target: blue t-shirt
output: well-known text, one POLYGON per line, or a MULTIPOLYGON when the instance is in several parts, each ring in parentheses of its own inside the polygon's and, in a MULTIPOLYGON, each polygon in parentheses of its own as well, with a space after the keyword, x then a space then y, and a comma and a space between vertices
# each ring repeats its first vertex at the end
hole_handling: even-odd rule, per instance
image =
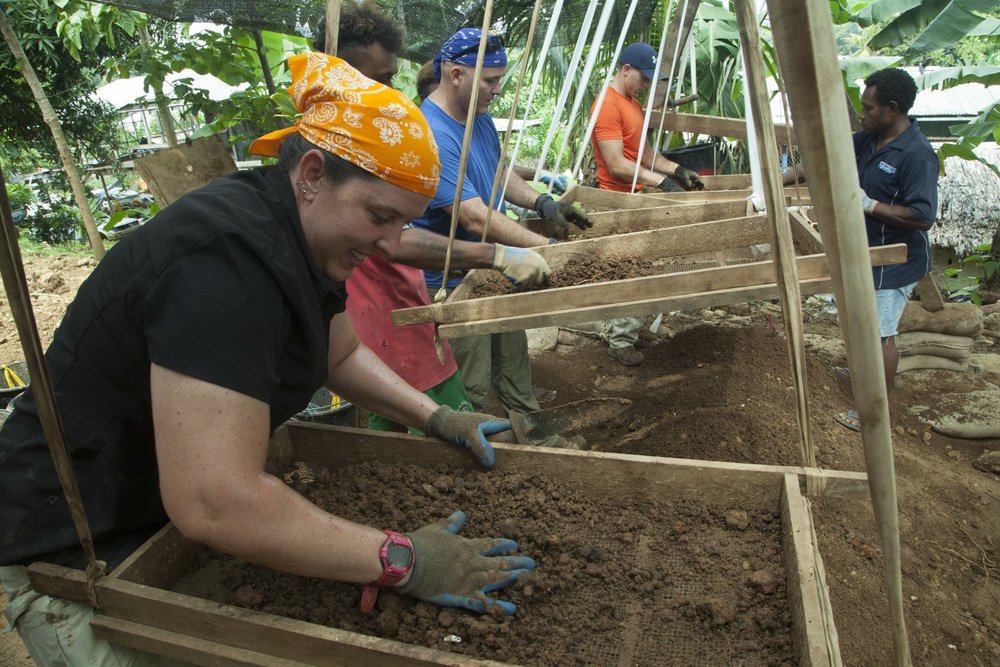
MULTIPOLYGON (((915 218, 933 226, 937 210, 937 185, 939 170, 938 159, 928 140, 919 129, 916 119, 911 117, 911 124, 904 132, 881 148, 877 150, 877 136, 872 136, 863 131, 854 134, 853 139, 860 184, 867 195, 879 202, 907 206, 915 218)), ((930 242, 926 231, 902 228, 890 225, 866 213, 865 217, 869 247, 906 243, 908 249, 906 264, 872 267, 875 289, 891 289, 905 286, 921 280, 931 269, 930 242)))
MULTIPOLYGON (((413 221, 413 225, 446 236, 450 233, 451 215, 442 209, 454 205, 465 126, 452 118, 431 100, 427 98, 421 106, 421 110, 429 124, 437 144, 442 165, 440 183, 435 195, 422 217, 413 221)), ((500 143, 492 117, 487 113, 475 117, 465 177, 462 189, 462 202, 477 197, 487 204, 491 193, 500 158, 500 143)), ((424 271, 428 288, 432 290, 442 285, 442 271, 424 271)), ((459 224, 456 234, 457 240, 480 241, 479 237, 469 232, 459 224)), ((505 213, 501 181, 494 206, 495 210, 505 213)), ((448 287, 453 288, 461 281, 461 277, 449 278, 448 287)))

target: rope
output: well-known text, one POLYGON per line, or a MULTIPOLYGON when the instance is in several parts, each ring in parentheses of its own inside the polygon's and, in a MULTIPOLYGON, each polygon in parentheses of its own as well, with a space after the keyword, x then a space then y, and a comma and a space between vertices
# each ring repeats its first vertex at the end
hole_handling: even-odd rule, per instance
MULTIPOLYGON (((591 42, 591 47, 581 77, 583 84, 577 87, 577 91, 571 111, 567 121, 567 126, 572 127, 587 92, 587 87, 584 83, 589 81, 595 64, 600 51, 600 47, 610 18, 615 6, 615 2, 607 2, 604 6, 598 25, 591 42)), ((555 163, 557 170, 569 141, 569 131, 563 138, 555 163)), ((535 180, 537 180, 541 171, 541 161, 536 169, 535 180)), ((550 182, 548 190, 551 192, 554 183, 550 182)))
MULTIPOLYGON (((552 16, 543 43, 533 76, 532 83, 524 113, 523 122, 527 122, 530 111, 539 83, 544 66, 545 60, 552 42, 563 5, 563 0, 557 0, 552 12, 552 16)), ((524 131, 518 134, 511 160, 511 165, 515 164, 524 131)), ((512 170, 508 170, 504 185, 504 191, 507 191, 512 170)), ((516 113, 516 107, 512 109, 512 115, 516 113)))
MULTIPOLYGON (((447 297, 447 285, 454 242, 458 226, 461 198, 464 182, 463 176, 466 170, 477 106, 479 86, 473 84, 467 115, 460 160, 456 190, 451 219, 448 245, 442 277, 442 285, 435 294, 434 302, 443 302, 447 297)), ((493 0, 487 0, 484 12, 484 17, 476 65, 472 82, 480 81, 482 67, 488 39, 488 28, 491 22, 493 0)))
MULTIPOLYGON (((611 66, 606 74, 605 79, 593 108, 594 110, 588 122, 583 141, 582 146, 588 146, 597 120, 598 113, 603 103, 608 88, 615 73, 615 67, 611 66)), ((626 34, 624 29, 619 37, 613 56, 612 63, 617 62, 624 45, 626 34)), ((637 5, 638 0, 631 0, 625 20, 624 25, 630 25, 637 5)), ((586 152, 583 148, 579 153, 573 169, 574 174, 579 174, 586 152)))
MULTIPOLYGON (((659 153, 660 143, 660 138, 662 137, 669 97, 669 89, 673 79, 678 63, 681 48, 680 37, 680 33, 685 21, 688 9, 688 0, 684 0, 683 7, 681 11, 680 21, 677 23, 678 27, 678 33, 675 37, 674 52, 666 83, 667 91, 658 129, 657 140, 654 147, 654 156, 659 153)), ((677 96, 680 97, 680 88, 683 75, 681 73, 676 82, 677 96)), ((635 179, 637 178, 638 170, 637 168, 635 179)), ((649 98, 652 99, 652 91, 649 98)))
MULTIPOLYGON (((499 164, 496 171, 488 204, 488 209, 492 211, 498 192, 498 188, 501 175, 504 171, 507 152, 513 129, 517 106, 524 79, 524 75, 527 69, 529 55, 540 10, 541 0, 536 0, 525 48, 522 57, 521 67, 514 95, 507 129, 502 146, 499 164)), ((487 242, 489 225, 492 218, 491 212, 483 226, 482 241, 487 242)), ((514 162, 512 161, 508 169, 513 170, 514 162)))

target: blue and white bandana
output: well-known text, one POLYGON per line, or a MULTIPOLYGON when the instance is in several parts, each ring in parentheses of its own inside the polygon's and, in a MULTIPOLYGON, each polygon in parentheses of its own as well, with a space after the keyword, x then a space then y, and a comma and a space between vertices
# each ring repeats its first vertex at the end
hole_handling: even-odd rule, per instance
MULTIPOLYGON (((441 63, 446 61, 472 67, 476 65, 479 45, 482 35, 481 29, 475 28, 465 28, 460 30, 447 40, 434 60, 434 78, 440 82, 441 76, 441 63)), ((507 63, 507 58, 502 38, 491 33, 487 37, 487 46, 483 61, 483 67, 505 67, 507 63)))

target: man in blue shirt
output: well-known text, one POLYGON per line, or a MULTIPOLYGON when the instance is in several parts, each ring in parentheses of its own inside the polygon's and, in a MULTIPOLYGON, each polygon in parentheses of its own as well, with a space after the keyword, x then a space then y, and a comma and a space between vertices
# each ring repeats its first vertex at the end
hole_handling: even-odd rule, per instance
MULTIPOLYGON (((898 359, 894 336, 905 305, 914 287, 931 269, 930 243, 927 232, 934 223, 937 210, 938 159, 928 140, 920 131, 916 119, 906 115, 915 100, 917 89, 912 77, 903 70, 888 67, 866 78, 860 117, 862 128, 853 138, 869 247, 904 243, 908 246, 907 260, 904 264, 872 267, 888 395, 893 387, 898 359)), ((856 410, 851 410, 834 416, 838 422, 853 430, 859 430, 860 426, 856 410)), ((802 179, 802 169, 798 168, 783 178, 786 185, 802 179)), ((846 375, 847 369, 835 369, 846 375)))
MULTIPOLYGON (((448 237, 457 188, 465 127, 474 85, 478 86, 473 132, 463 182, 456 238, 462 240, 495 242, 517 247, 545 246, 551 239, 530 231, 505 215, 505 202, 536 210, 541 216, 566 227, 571 223, 582 229, 593 225, 584 211, 554 200, 547 194, 541 195, 515 173, 508 174, 509 165, 503 166, 499 186, 508 188, 498 193, 492 208, 488 204, 500 161, 500 144, 493 120, 488 111, 491 101, 501 93, 501 80, 506 71, 507 57, 502 41, 497 35, 489 35, 480 78, 477 84, 474 75, 482 32, 474 28, 465 28, 453 35, 444 45, 434 61, 435 78, 441 82, 422 104, 421 109, 431 128, 438 146, 442 165, 440 185, 423 217, 413 221, 414 225, 448 237), (488 239, 481 238, 488 219, 488 239)), ((485 406, 491 385, 505 409, 526 412, 540 409, 533 392, 526 334, 522 331, 516 331, 451 339, 452 349, 474 408, 485 406)), ((442 285, 442 271, 426 271, 426 283, 432 292, 442 285)), ((461 281, 461 277, 449 277, 447 286, 452 289, 461 281)))

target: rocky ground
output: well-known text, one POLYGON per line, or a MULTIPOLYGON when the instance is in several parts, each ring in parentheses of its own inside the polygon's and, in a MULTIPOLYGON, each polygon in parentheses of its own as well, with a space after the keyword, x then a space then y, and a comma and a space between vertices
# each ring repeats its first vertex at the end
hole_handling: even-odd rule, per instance
MULTIPOLYGON (((534 335, 533 365, 539 395, 548 407, 591 396, 618 396, 632 399, 632 408, 609 424, 582 432, 590 449, 622 453, 772 464, 801 463, 787 351, 777 305, 762 303, 694 313, 666 314, 655 333, 642 333, 653 344, 643 365, 626 369, 607 355, 606 347, 594 334, 555 330, 534 335)), ((891 401, 903 561, 903 587, 911 652, 916 664, 946 667, 1000 665, 1000 481, 997 475, 972 467, 984 450, 1000 450, 1000 439, 960 440, 939 435, 926 422, 939 411, 940 396, 991 390, 1000 384, 999 356, 991 338, 978 338, 970 371, 911 371, 900 375, 891 401)), ((870 503, 855 499, 816 499, 813 509, 845 665, 894 665, 880 554, 870 503)), ((825 300, 813 299, 806 306, 810 424, 822 468, 862 471, 865 464, 859 435, 833 422, 832 415, 851 407, 850 386, 830 373, 829 366, 845 362, 836 315, 825 300)), ((39 334, 45 345, 81 280, 93 269, 85 258, 32 255, 24 258, 39 334)), ((6 363, 24 358, 5 297, 0 302, 0 360, 6 363)), ((21 667, 31 665, 14 633, 0 635, 0 664, 21 667)))

